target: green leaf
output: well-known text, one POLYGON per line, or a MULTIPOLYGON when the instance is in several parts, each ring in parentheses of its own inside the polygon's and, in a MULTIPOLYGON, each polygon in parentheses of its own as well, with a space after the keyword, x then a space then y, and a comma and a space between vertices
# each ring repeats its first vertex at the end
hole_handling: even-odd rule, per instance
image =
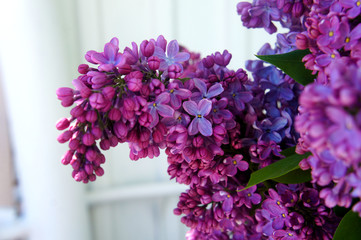
MULTIPOLYGON (((255 185, 263 182, 267 180, 278 178, 285 175, 290 172, 299 168, 298 163, 303 159, 308 157, 311 153, 306 153, 302 155, 296 154, 294 151, 294 147, 293 150, 293 154, 292 154, 287 157, 269 165, 252 173, 250 177, 250 179, 247 185, 243 190, 247 189, 255 185)), ((285 152, 290 155, 290 149, 288 149, 280 153, 282 154, 285 152)))
POLYGON ((292 146, 294 147, 290 147, 282 151, 281 154, 286 157, 288 157, 295 154, 296 146, 292 146))
POLYGON ((358 213, 354 213, 351 209, 342 219, 338 227, 337 228, 333 238, 333 240, 349 240, 360 239, 361 233, 361 219, 358 215, 358 213))
POLYGON ((283 54, 269 55, 255 55, 260 59, 267 62, 272 64, 279 68, 292 78, 297 82, 305 86, 306 85, 313 82, 316 77, 315 75, 312 75, 312 71, 306 69, 304 64, 301 59, 306 55, 310 53, 308 49, 306 50, 297 50, 287 53, 283 54))
POLYGON ((273 180, 280 183, 289 184, 296 184, 308 182, 312 180, 311 173, 311 171, 309 170, 303 170, 299 168, 298 168, 282 176, 275 178, 271 179, 273 180))

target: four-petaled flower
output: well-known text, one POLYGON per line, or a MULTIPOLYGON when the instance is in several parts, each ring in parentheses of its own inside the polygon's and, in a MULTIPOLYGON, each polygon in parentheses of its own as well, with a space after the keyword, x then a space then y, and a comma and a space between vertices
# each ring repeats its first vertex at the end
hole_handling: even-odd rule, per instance
POLYGON ((173 40, 168 44, 167 49, 167 55, 165 54, 165 50, 164 50, 160 47, 156 46, 155 49, 154 56, 158 57, 161 61, 159 69, 163 71, 167 70, 169 66, 174 65, 172 64, 179 66, 182 71, 183 69, 181 62, 187 61, 190 57, 190 54, 186 52, 179 52, 179 46, 177 40, 173 40))
POLYGON ((248 162, 247 162, 243 160, 243 156, 239 154, 238 154, 233 157, 234 158, 229 157, 224 160, 224 164, 227 165, 226 170, 227 175, 232 176, 236 175, 237 171, 237 169, 241 171, 245 171, 247 170, 249 166, 248 162))
POLYGON ((222 210, 226 213, 230 213, 233 208, 233 198, 228 192, 224 191, 220 191, 213 194, 212 199, 213 201, 218 202, 222 202, 222 210))
POLYGON ((193 79, 196 88, 201 92, 194 92, 191 99, 195 101, 198 101, 204 98, 210 99, 222 93, 224 90, 221 84, 219 83, 213 84, 207 91, 207 87, 205 83, 205 82, 200 79, 196 78, 193 79))
POLYGON ((103 53, 99 53, 91 51, 91 60, 96 63, 101 65, 97 68, 101 71, 110 71, 115 67, 120 65, 122 60, 122 54, 118 52, 119 50, 119 40, 116 38, 112 38, 110 42, 106 44, 105 44, 103 53))
POLYGON ((149 127, 153 127, 157 125, 159 121, 159 117, 158 114, 162 116, 163 117, 173 117, 174 113, 174 109, 172 108, 168 105, 167 104, 170 100, 170 98, 169 93, 162 93, 156 97, 155 101, 148 104, 149 113, 152 115, 153 120, 149 127))
POLYGON ((195 117, 192 121, 188 127, 188 131, 189 135, 194 135, 198 133, 199 132, 204 136, 211 136, 213 132, 211 122, 207 119, 205 118, 210 112, 212 108, 212 103, 210 100, 206 99, 202 99, 198 104, 192 100, 184 102, 183 105, 184 110, 190 114, 190 115, 195 116, 195 117))

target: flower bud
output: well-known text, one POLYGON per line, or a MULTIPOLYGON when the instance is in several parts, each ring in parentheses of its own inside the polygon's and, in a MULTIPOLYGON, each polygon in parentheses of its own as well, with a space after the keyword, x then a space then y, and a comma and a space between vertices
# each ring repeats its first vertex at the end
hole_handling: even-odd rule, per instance
POLYGON ((168 67, 168 75, 170 79, 174 79, 179 77, 181 74, 182 70, 178 65, 174 65, 174 64, 168 67))
POLYGON ((100 148, 103 150, 109 150, 110 148, 110 141, 107 139, 102 139, 100 142, 100 148))
POLYGON ((118 71, 120 73, 118 74, 125 75, 130 73, 132 69, 130 65, 128 64, 122 64, 122 65, 118 67, 118 71))
POLYGON ((93 173, 93 166, 90 164, 85 164, 84 169, 87 174, 88 175, 94 174, 93 173))
POLYGON ((293 5, 292 12, 293 16, 297 18, 301 16, 302 15, 304 11, 304 7, 302 2, 295 2, 293 5))
POLYGON ((64 130, 69 127, 70 123, 70 122, 67 118, 63 118, 59 120, 56 124, 56 128, 59 130, 64 130))
POLYGON ((69 141, 73 134, 73 132, 69 130, 67 131, 66 131, 59 135, 57 139, 59 143, 64 143, 68 141, 69 141))
POLYGON ((117 122, 118 121, 121 119, 121 114, 120 110, 116 108, 112 108, 109 112, 109 116, 108 114, 110 120, 117 122))
POLYGON ((70 150, 68 150, 63 156, 61 160, 61 163, 65 165, 68 165, 72 159, 73 155, 74 155, 74 151, 70 150))
POLYGON ((89 146, 93 145, 95 142, 95 137, 90 133, 88 132, 84 134, 82 138, 82 141, 84 145, 89 146))
POLYGON ((155 71, 155 70, 159 69, 160 64, 160 60, 159 58, 155 56, 150 56, 152 57, 148 58, 148 65, 151 70, 155 71))
POLYGON ((308 37, 304 34, 303 33, 299 33, 298 35, 297 33, 296 40, 296 47, 299 49, 303 50, 308 48, 309 46, 309 41, 308 37))
POLYGON ((99 167, 94 170, 94 171, 97 176, 101 176, 104 175, 104 169, 100 167, 99 167))
POLYGON ((154 43, 152 42, 150 42, 146 40, 144 40, 140 45, 140 49, 143 55, 143 56, 148 57, 152 56, 154 52, 155 48, 154 43))
POLYGON ((88 110, 90 111, 87 111, 85 115, 86 121, 90 122, 91 123, 97 122, 96 121, 98 117, 96 111, 92 110, 88 110))
POLYGON ((104 88, 103 87, 102 93, 105 98, 109 100, 110 100, 114 97, 115 93, 115 89, 113 87, 109 86, 104 88))
POLYGON ((202 64, 203 62, 204 67, 209 68, 213 67, 214 65, 214 60, 212 56, 207 56, 207 57, 202 59, 202 64))
POLYGON ((80 116, 84 113, 84 108, 80 106, 77 106, 73 108, 70 112, 71 115, 75 118, 79 117, 80 116))
POLYGON ((114 130, 114 132, 118 138, 124 138, 126 137, 128 133, 128 129, 124 123, 120 121, 119 121, 115 123, 113 128, 114 130))
POLYGON ((103 133, 100 127, 96 126, 92 126, 91 132, 93 136, 94 136, 96 140, 101 138, 103 133))
POLYGON ((70 149, 75 151, 79 146, 80 143, 78 139, 74 138, 75 139, 71 139, 69 142, 69 147, 70 149))
POLYGON ((86 74, 89 70, 89 66, 86 64, 80 64, 78 67, 78 72, 81 74, 86 74))

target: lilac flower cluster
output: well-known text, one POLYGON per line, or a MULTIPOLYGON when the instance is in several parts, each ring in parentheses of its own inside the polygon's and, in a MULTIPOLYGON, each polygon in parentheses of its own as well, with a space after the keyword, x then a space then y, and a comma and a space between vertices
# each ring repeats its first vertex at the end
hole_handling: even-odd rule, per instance
MULTIPOLYGON (((61 160, 63 164, 73 166, 73 179, 86 183, 105 173, 101 166, 106 160, 101 151, 125 142, 129 144, 131 160, 158 156, 161 148, 166 150, 168 165, 168 174, 179 183, 189 185, 189 189, 182 193, 174 213, 182 216, 181 221, 190 228, 186 239, 331 239, 339 221, 330 208, 336 205, 349 207, 353 198, 361 198, 360 185, 361 173, 358 169, 361 149, 361 138, 359 105, 360 93, 358 79, 360 75, 358 53, 359 26, 354 19, 358 9, 348 1, 256 0, 252 3, 238 3, 237 9, 245 26, 253 28, 263 28, 270 33, 277 32, 274 22, 278 22, 290 32, 277 35, 277 43, 273 49, 268 43, 259 50, 258 55, 280 54, 299 49, 310 49, 312 53, 305 57, 306 67, 318 73, 317 82, 304 88, 275 67, 259 60, 247 61, 246 68, 252 75, 252 81, 244 69, 232 70, 227 67, 232 57, 228 51, 217 52, 201 59, 199 55, 179 46, 176 40, 167 42, 162 35, 156 39, 144 40, 139 46, 135 43, 120 52, 118 39, 114 38, 104 46, 104 52, 88 51, 84 58, 93 66, 82 64, 78 69, 80 76, 72 82, 76 89, 61 88, 56 92, 64 107, 75 105, 70 112, 71 117, 58 120, 57 129, 65 131, 57 138, 60 143, 69 142, 69 149, 61 160), (312 168, 313 183, 294 185, 277 184, 271 180, 246 189, 251 173, 283 158, 281 151, 298 143, 298 153, 311 151, 314 155, 300 163, 302 169, 312 168)), ((354 210, 361 212, 361 202, 354 205, 354 210)))
POLYGON ((115 147, 119 142, 128 142, 131 150, 130 155, 131 159, 135 160, 146 157, 152 158, 159 155, 159 149, 167 147, 165 142, 168 131, 166 124, 161 119, 172 118, 179 113, 182 100, 187 99, 191 96, 191 92, 183 87, 183 83, 180 80, 169 82, 179 77, 183 69, 182 63, 196 61, 197 59, 190 59, 190 54, 185 51, 180 52, 178 43, 174 40, 168 43, 163 36, 159 36, 157 40, 143 41, 140 45, 140 49, 134 42, 131 48, 125 48, 123 53, 119 53, 119 43, 116 37, 104 46, 104 52, 88 51, 85 57, 88 62, 97 65, 96 69, 86 64, 79 65, 78 71, 81 75, 73 81, 75 89, 67 88, 58 88, 57 94, 63 106, 68 107, 75 103, 75 107, 71 111, 71 117, 62 119, 56 124, 59 130, 67 130, 58 137, 58 141, 62 143, 69 142, 69 149, 62 159, 63 164, 71 164, 74 170, 73 177, 78 181, 86 182, 95 180, 96 176, 101 176, 104 172, 100 165, 106 161, 100 149, 107 150, 111 147, 115 147))
POLYGON ((281 240, 312 239, 332 239, 334 231, 338 224, 340 219, 335 215, 331 209, 324 206, 324 202, 319 197, 319 192, 316 186, 301 184, 290 185, 276 184, 275 189, 270 188, 265 200, 261 203, 261 208, 256 210, 255 217, 257 221, 256 230, 269 239, 281 240))
MULTIPOLYGON (((116 37, 104 46, 104 52, 89 51, 85 56, 88 62, 98 67, 91 67, 85 64, 80 65, 78 70, 81 75, 73 81, 75 88, 58 88, 57 95, 64 107, 75 105, 71 111, 71 117, 61 119, 57 124, 58 130, 66 130, 57 138, 60 143, 69 142, 69 149, 62 159, 62 164, 72 164, 74 180, 85 182, 93 181, 104 173, 100 165, 106 161, 101 151, 125 142, 129 143, 131 159, 136 160, 140 158, 158 156, 160 149, 165 149, 168 156, 168 174, 180 183, 189 185, 189 190, 182 194, 175 213, 182 216, 182 222, 191 228, 189 238, 196 233, 208 240, 212 235, 238 239, 257 239, 260 235, 253 226, 257 222, 252 213, 261 202, 264 189, 258 190, 257 186, 240 192, 247 183, 251 172, 282 158, 281 149, 295 145, 298 137, 293 128, 293 119, 296 112, 292 106, 296 106, 299 88, 293 81, 279 71, 260 62, 253 62, 254 81, 249 80, 245 71, 241 69, 234 71, 227 68, 232 56, 228 51, 217 52, 202 59, 198 55, 180 47, 175 40, 168 42, 161 35, 155 40, 143 41, 139 48, 134 42, 131 48, 126 48, 120 53, 116 37)), ((265 47, 263 51, 276 51, 265 47)))
MULTIPOLYGON (((325 204, 330 207, 337 206, 350 207, 354 197, 360 200, 361 196, 360 187, 360 178, 361 142, 360 101, 361 93, 360 82, 361 72, 359 66, 350 59, 344 58, 331 63, 328 71, 330 71, 329 84, 323 85, 316 83, 306 87, 300 99, 300 115, 297 117, 296 126, 302 137, 299 146, 299 151, 310 151, 314 154, 304 162, 304 169, 311 168, 313 180, 319 185, 325 187, 319 194, 325 200, 325 204)), ((361 214, 361 202, 359 202, 352 208, 361 214)))
POLYGON ((361 215, 360 168, 361 137, 360 106, 359 102, 360 96, 360 53, 361 24, 358 17, 361 9, 359 1, 329 0, 331 1, 314 1, 309 11, 303 15, 304 29, 297 34, 295 44, 298 49, 309 49, 311 53, 304 57, 305 66, 317 74, 316 82, 307 86, 300 97, 300 114, 296 119, 295 125, 301 136, 298 145, 299 153, 308 151, 312 152, 312 156, 300 163, 303 169, 311 168, 313 181, 324 188, 319 192, 327 207, 342 206, 347 208, 351 207, 361 215), (358 202, 352 205, 353 200, 358 202))
MULTIPOLYGON (((270 49, 267 43, 258 53, 265 55, 282 53, 297 49, 307 49, 311 52, 304 57, 305 66, 315 74, 316 83, 311 84, 304 89, 299 100, 300 106, 300 115, 296 118, 295 127, 302 137, 298 139, 297 152, 303 153, 308 151, 312 152, 312 156, 299 163, 302 169, 311 169, 313 181, 322 187, 319 194, 327 207, 342 206, 347 208, 352 206, 352 200, 360 201, 360 161, 361 131, 359 105, 360 94, 359 81, 361 24, 358 17, 361 10, 359 1, 330 0, 325 1, 255 1, 251 3, 238 3, 237 10, 245 26, 263 28, 270 33, 276 32, 274 22, 279 21, 282 26, 291 29, 288 33, 277 35, 277 50, 270 49)), ((263 64, 259 61, 249 61, 247 67, 257 81, 257 75, 263 77, 265 72, 277 76, 277 71, 264 69, 263 64)), ((353 204, 353 210, 359 212, 361 217, 361 203, 353 204)), ((287 90, 281 89, 280 94, 287 95, 287 90)), ((255 161, 259 162, 261 158, 257 157, 255 161)), ((255 157, 258 151, 253 151, 255 157)), ((269 123, 269 126, 278 125, 269 123)), ((296 109, 295 105, 290 109, 296 109)))
POLYGON ((296 30, 300 27, 299 22, 299 18, 304 15, 307 15, 313 2, 320 2, 322 5, 321 1, 305 0, 254 0, 252 3, 248 2, 241 2, 237 4, 237 11, 240 16, 244 26, 248 28, 264 28, 267 32, 271 34, 276 32, 277 28, 274 22, 280 22, 283 27, 288 28, 292 28, 292 30, 296 30))

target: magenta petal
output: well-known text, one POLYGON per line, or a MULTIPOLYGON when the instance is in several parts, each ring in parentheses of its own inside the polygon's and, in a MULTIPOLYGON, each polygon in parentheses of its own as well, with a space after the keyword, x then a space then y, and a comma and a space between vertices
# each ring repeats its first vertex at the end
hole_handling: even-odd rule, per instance
POLYGON ((99 64, 103 63, 107 63, 108 61, 109 60, 105 58, 103 54, 95 52, 91 55, 91 60, 92 60, 97 63, 99 64))
POLYGON ((228 193, 224 191, 221 191, 214 193, 212 197, 212 200, 216 202, 220 202, 224 200, 226 197, 228 193))
POLYGON ((251 202, 255 205, 260 203, 262 198, 261 197, 259 194, 253 194, 252 199, 251 197, 251 202))
POLYGON ((167 49, 167 56, 171 58, 175 57, 179 51, 179 46, 177 41, 175 40, 173 40, 169 42, 167 49))
POLYGON ((193 80, 195 85, 202 94, 205 95, 207 92, 207 87, 205 83, 203 83, 205 82, 197 78, 194 78, 193 80))
POLYGON ((183 107, 185 111, 189 113, 190 115, 197 116, 198 111, 198 107, 196 103, 193 101, 187 101, 183 103, 183 107))
POLYGON ((223 99, 220 99, 217 103, 218 108, 222 109, 226 107, 228 103, 228 100, 225 98, 221 98, 223 99))
POLYGON ((233 116, 231 112, 228 110, 219 110, 219 112, 225 120, 229 120, 232 119, 232 115, 233 116))
POLYGON ((119 46, 119 42, 118 38, 114 37, 110 40, 110 43, 116 46, 117 48, 119 46))
POLYGON ((198 133, 198 124, 199 126, 198 122, 199 124, 198 118, 194 118, 190 124, 189 123, 188 130, 188 134, 190 135, 194 135, 198 133))
POLYGON ((217 83, 213 85, 209 88, 207 95, 208 98, 211 98, 216 96, 222 93, 224 90, 221 84, 219 83, 217 83))
POLYGON ((159 70, 164 71, 168 69, 168 65, 166 61, 162 60, 164 61, 161 61, 159 68, 159 70))
POLYGON ((343 124, 347 115, 344 110, 340 109, 341 108, 331 107, 327 107, 325 111, 327 116, 328 116, 330 120, 341 125, 343 124))
POLYGON ((210 100, 206 99, 202 99, 198 104, 198 113, 202 115, 203 116, 207 116, 211 110, 212 108, 212 102, 210 100))
POLYGON ((317 39, 318 44, 321 46, 326 46, 331 42, 331 38, 327 35, 326 34, 324 35, 320 35, 317 39))
POLYGON ((161 59, 164 59, 165 57, 165 53, 163 49, 157 46, 156 45, 155 50, 153 56, 155 56, 161 59))
POLYGON ((149 127, 151 128, 157 125, 159 121, 159 116, 155 108, 151 108, 149 112, 151 114, 152 118, 153 118, 151 123, 149 127))
POLYGON ((191 95, 191 91, 190 91, 187 89, 177 89, 176 91, 175 89, 175 93, 178 97, 179 96, 183 99, 189 98, 191 95))
POLYGON ((256 6, 252 7, 249 11, 249 12, 251 15, 252 16, 259 16, 264 13, 264 7, 260 6, 256 6))
POLYGON ((170 98, 170 102, 171 106, 175 109, 179 109, 181 105, 181 101, 179 97, 173 94, 172 94, 170 98))
POLYGON ((317 56, 315 60, 316 64, 317 64, 323 67, 327 66, 331 61, 331 57, 327 54, 324 54, 317 56))
POLYGON ((200 132, 203 136, 211 136, 213 133, 212 125, 210 121, 204 118, 201 118, 199 121, 198 128, 200 132))
POLYGON ((119 48, 111 43, 107 43, 106 45, 105 43, 104 52, 105 56, 111 61, 113 61, 114 60, 116 55, 117 55, 119 48))
POLYGON ((161 104, 157 105, 157 110, 159 114, 163 117, 173 117, 174 113, 174 109, 171 107, 167 105, 166 105, 161 104))
POLYGON ((360 8, 354 7, 350 9, 347 11, 347 13, 348 17, 352 19, 358 16, 360 12, 360 8))
POLYGON ((181 52, 179 53, 173 58, 175 62, 182 62, 186 61, 190 58, 190 54, 186 52, 181 52))
POLYGON ((227 197, 226 200, 225 199, 222 205, 222 208, 224 212, 228 213, 231 212, 232 208, 233 210, 233 198, 231 197, 227 197))
POLYGON ((361 24, 359 24, 354 28, 353 28, 350 34, 351 39, 354 40, 352 39, 357 39, 361 38, 361 24))
POLYGON ((158 104, 159 103, 168 103, 170 101, 170 97, 169 93, 164 92, 164 93, 161 94, 156 97, 156 101, 154 101, 158 104))
POLYGON ((248 169, 249 165, 246 161, 240 161, 239 163, 238 161, 237 168, 241 171, 246 171, 248 169))

